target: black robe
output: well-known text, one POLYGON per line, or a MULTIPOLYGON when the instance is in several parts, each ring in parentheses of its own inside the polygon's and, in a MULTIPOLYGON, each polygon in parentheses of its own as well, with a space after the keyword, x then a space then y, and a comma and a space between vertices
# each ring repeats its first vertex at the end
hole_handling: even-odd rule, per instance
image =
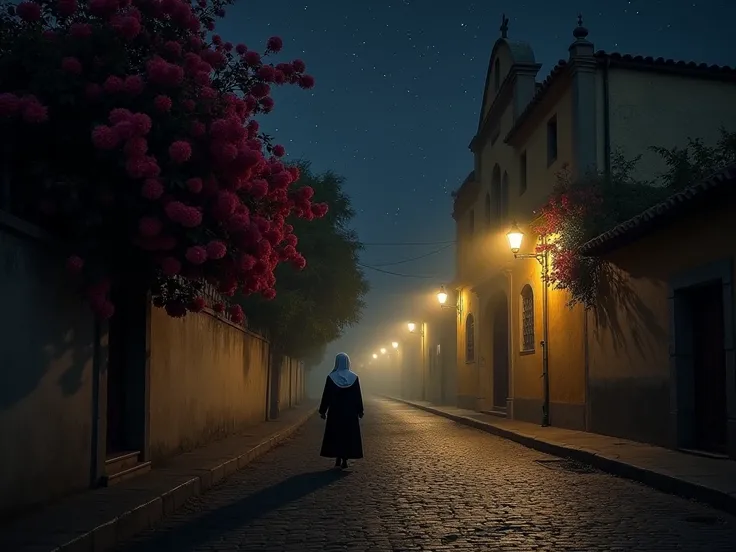
POLYGON ((359 420, 363 415, 363 404, 359 378, 349 387, 338 387, 331 378, 327 377, 319 410, 320 415, 327 415, 325 431, 320 455, 324 457, 347 459, 358 459, 363 458, 362 440, 359 420))

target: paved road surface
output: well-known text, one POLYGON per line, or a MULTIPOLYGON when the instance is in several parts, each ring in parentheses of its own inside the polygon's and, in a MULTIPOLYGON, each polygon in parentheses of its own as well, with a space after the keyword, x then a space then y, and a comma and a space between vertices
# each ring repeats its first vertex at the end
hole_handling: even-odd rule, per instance
POLYGON ((383 400, 367 401, 363 430, 367 457, 342 474, 330 470, 332 462, 318 457, 323 422, 316 416, 293 438, 202 497, 198 497, 158 527, 120 548, 121 552, 202 551, 328 552, 471 551, 497 550, 520 551, 709 551, 736 551, 736 518, 697 504, 579 466, 559 466, 558 459, 410 407, 383 400))

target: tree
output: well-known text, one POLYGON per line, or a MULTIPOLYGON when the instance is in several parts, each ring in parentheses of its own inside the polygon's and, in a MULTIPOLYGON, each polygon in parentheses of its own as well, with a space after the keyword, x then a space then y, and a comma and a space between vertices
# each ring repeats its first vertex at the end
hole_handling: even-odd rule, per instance
MULTIPOLYGON (((1 159, 13 178, 13 211, 48 228, 71 247, 68 267, 101 319, 115 312, 109 294, 111 286, 131 286, 152 292, 154 303, 176 317, 205 307, 201 292, 205 281, 230 297, 236 292, 274 297, 275 269, 286 260, 296 267, 305 266, 291 221, 300 220, 300 232, 310 227, 305 222, 325 215, 327 206, 314 202, 307 186, 292 187, 300 173, 280 161, 285 149, 261 133, 254 116, 272 111, 271 85, 292 84, 311 89, 315 80, 305 73, 304 61, 270 64, 263 57, 281 51, 283 39, 272 36, 263 53, 226 42, 211 32, 230 0, 24 0, 16 6, 3 0, 0 18, 0 130, 5 148, 1 159)), ((234 323, 243 320, 242 309, 236 304, 229 313, 234 323)))
POLYGON ((325 346, 342 335, 345 328, 359 321, 364 305, 363 299, 369 288, 368 283, 358 265, 358 256, 362 246, 355 233, 349 226, 355 214, 348 196, 343 192, 344 178, 331 172, 316 175, 312 172, 308 163, 300 163, 299 168, 301 176, 296 185, 296 189, 314 190, 314 199, 328 206, 327 214, 319 220, 307 223, 299 219, 289 220, 294 226, 294 233, 300 236, 299 248, 307 263, 305 268, 297 272, 287 265, 276 268, 277 294, 273 301, 268 302, 258 297, 240 298, 251 325, 263 329, 268 336, 277 355, 283 354, 315 363, 324 355, 325 346))
POLYGON ((666 162, 668 169, 653 182, 638 180, 632 176, 640 158, 628 160, 618 152, 613 154, 611 171, 607 174, 587 174, 575 180, 571 179, 569 171, 565 168, 558 174, 557 183, 534 227, 536 233, 546 238, 537 251, 551 251, 551 266, 548 283, 557 289, 566 289, 570 295, 569 306, 581 303, 587 308, 596 304, 601 265, 599 258, 582 256, 578 250, 584 243, 640 213, 671 195, 706 178, 727 164, 736 161, 736 133, 721 129, 721 135, 715 146, 708 146, 698 139, 690 139, 684 148, 670 148, 652 147, 666 162))

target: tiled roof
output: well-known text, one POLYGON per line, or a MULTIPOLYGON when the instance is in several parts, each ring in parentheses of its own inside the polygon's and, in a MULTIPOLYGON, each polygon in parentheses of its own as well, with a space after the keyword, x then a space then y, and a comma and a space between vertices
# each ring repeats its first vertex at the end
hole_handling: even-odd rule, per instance
POLYGON ((582 245, 579 252, 584 255, 593 256, 605 253, 641 237, 659 225, 695 208, 704 201, 716 197, 720 197, 720 192, 732 192, 736 183, 736 163, 732 163, 706 180, 674 194, 664 201, 650 208, 582 245))
MULTIPOLYGON (((594 54, 598 65, 606 64, 613 67, 622 67, 647 71, 654 71, 674 73, 699 78, 715 78, 736 82, 736 68, 728 66, 710 65, 703 63, 688 62, 662 58, 663 57, 654 58, 650 56, 636 56, 614 52, 610 53, 600 50, 594 54)), ((569 64, 567 60, 560 60, 542 83, 538 83, 536 94, 517 119, 505 138, 506 142, 510 141, 516 132, 521 128, 544 98, 551 85, 569 70, 569 64)))

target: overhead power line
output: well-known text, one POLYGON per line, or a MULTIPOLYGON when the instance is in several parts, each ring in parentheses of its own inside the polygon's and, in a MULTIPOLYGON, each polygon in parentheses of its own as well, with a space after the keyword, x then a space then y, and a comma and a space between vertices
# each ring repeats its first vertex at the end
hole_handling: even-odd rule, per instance
POLYGON ((452 244, 456 243, 456 240, 444 240, 446 241, 424 242, 363 242, 362 245, 365 246, 432 246, 430 245, 436 246, 441 245, 452 244))
POLYGON ((381 273, 395 276, 407 278, 428 279, 434 279, 437 278, 433 276, 417 275, 398 273, 381 269, 373 266, 367 265, 361 263, 357 263, 360 267, 371 270, 381 273))
POLYGON ((430 252, 417 256, 397 261, 392 262, 380 263, 371 263, 373 264, 370 266, 377 267, 391 266, 395 265, 402 264, 425 258, 438 253, 445 250, 454 245, 454 242, 446 245, 430 252))

